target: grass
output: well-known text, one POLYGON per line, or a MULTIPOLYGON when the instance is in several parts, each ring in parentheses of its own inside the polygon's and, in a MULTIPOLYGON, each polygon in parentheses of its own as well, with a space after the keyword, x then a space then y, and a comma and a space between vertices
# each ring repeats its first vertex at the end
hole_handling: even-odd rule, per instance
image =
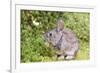
POLYGON ((88 60, 90 55, 89 52, 89 47, 90 49, 89 45, 90 44, 86 41, 81 40, 80 43, 80 49, 78 53, 77 52, 76 60, 88 60))

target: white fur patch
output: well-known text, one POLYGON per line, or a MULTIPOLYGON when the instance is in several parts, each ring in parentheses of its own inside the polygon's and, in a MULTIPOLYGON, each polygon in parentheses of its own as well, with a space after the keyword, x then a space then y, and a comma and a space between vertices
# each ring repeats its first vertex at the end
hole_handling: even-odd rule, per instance
POLYGON ((69 60, 74 59, 74 56, 68 56, 64 59, 69 60))

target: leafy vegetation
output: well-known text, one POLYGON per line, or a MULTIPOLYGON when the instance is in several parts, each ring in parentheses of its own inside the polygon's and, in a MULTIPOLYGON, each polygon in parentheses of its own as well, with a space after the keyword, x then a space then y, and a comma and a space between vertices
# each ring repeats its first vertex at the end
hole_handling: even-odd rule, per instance
POLYGON ((74 31, 77 35, 78 39, 79 37, 80 45, 80 52, 77 54, 76 59, 77 60, 85 60, 89 59, 89 35, 90 37, 89 32, 89 19, 90 21, 89 17, 90 15, 89 13, 75 12, 63 12, 45 11, 25 10, 21 10, 21 24, 20 22, 21 27, 20 30, 21 28, 21 41, 20 39, 21 43, 21 62, 25 63, 30 62, 43 62, 52 61, 56 61, 55 52, 53 49, 53 47, 47 47, 49 46, 45 44, 43 34, 45 32, 48 30, 52 29, 56 27, 56 23, 59 18, 63 18, 65 23, 65 27, 68 28, 69 28, 74 31))

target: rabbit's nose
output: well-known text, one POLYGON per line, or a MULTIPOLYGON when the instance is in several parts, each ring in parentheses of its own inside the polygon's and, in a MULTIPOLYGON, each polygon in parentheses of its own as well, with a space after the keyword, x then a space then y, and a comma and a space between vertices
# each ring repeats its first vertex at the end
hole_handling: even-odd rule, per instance
POLYGON ((52 36, 52 33, 49 33, 49 36, 52 36))
POLYGON ((44 33, 43 36, 46 37, 47 35, 47 33, 44 33))

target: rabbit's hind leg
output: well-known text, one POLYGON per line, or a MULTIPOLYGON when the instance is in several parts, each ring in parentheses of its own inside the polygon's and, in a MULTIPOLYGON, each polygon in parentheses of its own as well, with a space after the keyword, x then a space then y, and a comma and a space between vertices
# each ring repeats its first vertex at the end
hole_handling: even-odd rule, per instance
POLYGON ((67 60, 72 60, 76 58, 72 55, 68 56, 65 56, 64 59, 67 60))
POLYGON ((64 55, 57 55, 57 60, 64 60, 64 55))
POLYGON ((71 60, 75 59, 75 52, 73 51, 69 51, 65 52, 65 54, 64 59, 67 60, 71 60))

